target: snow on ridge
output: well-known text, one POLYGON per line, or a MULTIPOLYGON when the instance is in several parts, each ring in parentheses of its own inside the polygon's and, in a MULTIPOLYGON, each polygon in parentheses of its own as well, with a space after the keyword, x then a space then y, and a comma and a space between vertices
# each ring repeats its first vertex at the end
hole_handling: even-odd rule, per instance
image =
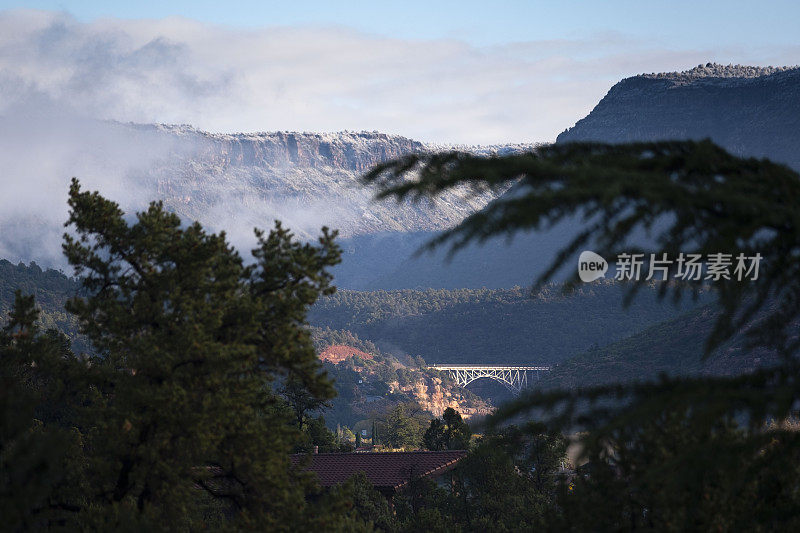
POLYGON ((760 66, 734 65, 730 64, 726 65, 708 62, 705 65, 701 64, 689 70, 661 73, 643 73, 637 77, 652 79, 663 79, 683 81, 689 81, 707 78, 737 78, 741 79, 752 78, 757 78, 800 68, 800 66, 760 66))
POLYGON ((321 142, 336 143, 349 141, 355 143, 362 141, 388 141, 406 143, 417 146, 421 151, 437 153, 451 151, 460 151, 486 155, 501 154, 510 152, 514 153, 533 150, 549 143, 539 142, 500 143, 483 145, 479 144, 463 144, 439 142, 429 142, 419 141, 403 135, 364 130, 358 131, 343 130, 334 132, 294 131, 287 130, 221 133, 204 131, 188 124, 137 124, 129 123, 133 128, 152 129, 160 132, 182 136, 196 136, 204 139, 225 141, 238 140, 257 141, 292 136, 298 139, 313 139, 321 142))

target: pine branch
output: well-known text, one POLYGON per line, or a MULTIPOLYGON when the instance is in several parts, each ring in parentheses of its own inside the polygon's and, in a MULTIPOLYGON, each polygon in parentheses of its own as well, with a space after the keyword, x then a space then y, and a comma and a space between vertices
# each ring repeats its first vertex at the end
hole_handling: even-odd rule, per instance
MULTIPOLYGON (((487 157, 457 152, 408 156, 379 165, 363 177, 363 182, 376 188, 376 198, 415 202, 452 189, 507 191, 485 208, 429 242, 426 249, 448 245, 451 255, 469 244, 525 231, 546 229, 567 219, 582 219, 584 229, 560 252, 533 285, 536 292, 581 248, 594 241, 601 256, 610 258, 629 251, 628 238, 644 229, 654 236, 652 253, 740 253, 763 256, 758 280, 723 280, 714 283, 723 312, 705 346, 708 355, 754 318, 762 317, 759 327, 750 329, 752 343, 773 348, 788 357, 797 351, 799 341, 788 328, 800 314, 800 216, 800 176, 788 167, 765 160, 738 158, 706 140, 612 145, 585 143, 546 146, 529 153, 487 157)), ((702 281, 685 284, 665 284, 659 294, 664 297, 670 290, 677 299, 682 291, 698 291, 702 281)), ((578 284, 577 271, 565 284, 566 290, 578 284)), ((675 276, 675 264, 671 265, 669 275, 675 276)), ((637 290, 634 284, 627 299, 637 290)))

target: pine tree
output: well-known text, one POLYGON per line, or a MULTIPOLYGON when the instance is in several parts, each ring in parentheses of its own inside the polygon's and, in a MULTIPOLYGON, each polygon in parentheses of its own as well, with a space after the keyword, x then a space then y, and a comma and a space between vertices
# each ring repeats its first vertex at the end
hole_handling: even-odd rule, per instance
POLYGON ((0 512, 3 528, 12 531, 44 529, 55 526, 75 526, 74 511, 83 501, 80 471, 83 465, 78 457, 80 441, 76 432, 70 429, 68 412, 71 403, 64 393, 64 386, 71 374, 82 366, 65 345, 63 337, 55 331, 41 332, 37 322, 39 315, 32 296, 24 296, 17 290, 9 322, 0 332, 0 512))
POLYGON ((460 414, 449 406, 444 412, 441 419, 437 418, 433 419, 430 424, 423 437, 423 444, 429 450, 464 449, 468 448, 471 435, 471 431, 469 427, 463 420, 460 414))
POLYGON ((82 509, 84 527, 106 529, 188 530, 221 523, 264 530, 287 530, 320 520, 332 522, 306 506, 305 493, 312 488, 306 476, 291 469, 288 454, 301 437, 289 410, 277 391, 278 380, 290 379, 309 394, 324 401, 334 394, 330 381, 322 374, 304 321, 307 308, 321 295, 333 292, 326 268, 340 261, 333 234, 324 229, 318 246, 299 243, 278 222, 270 234, 259 233, 254 265, 246 265, 222 234, 209 234, 197 223, 186 226, 156 202, 129 223, 118 205, 97 194, 83 191, 74 179, 69 196, 71 234, 65 235, 64 253, 83 284, 83 293, 67 303, 94 349, 86 372, 90 393, 80 414, 88 481, 87 505, 82 509))

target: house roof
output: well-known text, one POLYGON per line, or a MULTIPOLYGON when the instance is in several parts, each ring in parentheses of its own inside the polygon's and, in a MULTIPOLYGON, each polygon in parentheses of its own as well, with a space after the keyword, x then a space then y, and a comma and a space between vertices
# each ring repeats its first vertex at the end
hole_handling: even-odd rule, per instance
POLYGON ((293 464, 301 464, 306 457, 310 458, 307 469, 316 473, 321 486, 328 487, 339 485, 358 472, 364 472, 371 484, 378 489, 389 489, 396 490, 407 484, 414 478, 439 475, 452 467, 467 454, 464 450, 440 451, 388 452, 362 453, 324 453, 308 455, 299 454, 291 456, 293 464))

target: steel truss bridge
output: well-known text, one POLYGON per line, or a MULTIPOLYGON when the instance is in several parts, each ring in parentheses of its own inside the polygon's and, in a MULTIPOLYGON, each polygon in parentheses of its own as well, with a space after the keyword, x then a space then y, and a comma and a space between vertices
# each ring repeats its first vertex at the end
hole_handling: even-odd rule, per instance
POLYGON ((472 382, 481 378, 488 378, 500 382, 516 395, 528 386, 528 373, 535 373, 537 380, 541 371, 551 371, 549 366, 509 366, 487 365, 441 365, 433 364, 430 368, 447 372, 454 381, 460 386, 465 387, 472 382))

